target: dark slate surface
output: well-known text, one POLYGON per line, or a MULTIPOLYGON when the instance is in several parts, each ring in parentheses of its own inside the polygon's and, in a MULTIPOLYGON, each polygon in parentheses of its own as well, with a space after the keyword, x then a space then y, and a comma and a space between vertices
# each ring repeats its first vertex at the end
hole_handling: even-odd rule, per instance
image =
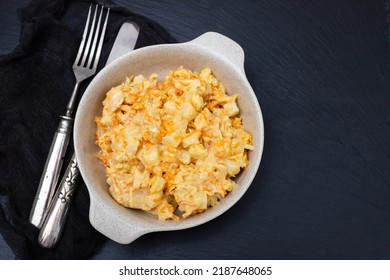
MULTIPOLYGON (((240 202, 222 216, 202 226, 178 232, 152 233, 144 236, 129 245, 122 245, 109 241, 94 258, 99 259, 390 259, 390 54, 388 1, 325 0, 313 1, 304 0, 214 1, 197 0, 181 1, 166 1, 116 0, 121 4, 160 23, 180 42, 190 40, 207 31, 219 32, 233 39, 244 48, 246 56, 245 67, 249 81, 257 95, 263 112, 265 125, 265 148, 260 169, 251 187, 240 202)), ((0 1, 0 54, 8 54, 18 43, 20 27, 16 17, 16 8, 24 7, 28 0, 0 1)), ((12 252, 0 237, 0 259, 13 258, 12 252)))

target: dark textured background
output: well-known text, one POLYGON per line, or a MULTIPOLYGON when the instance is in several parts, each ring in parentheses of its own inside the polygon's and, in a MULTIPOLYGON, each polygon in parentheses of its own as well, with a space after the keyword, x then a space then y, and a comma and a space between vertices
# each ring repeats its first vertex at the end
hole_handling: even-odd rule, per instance
MULTIPOLYGON (((249 81, 257 95, 263 112, 265 125, 265 148, 260 169, 251 187, 240 202, 222 216, 202 226, 178 232, 153 233, 144 236, 129 245, 120 245, 109 241, 94 258, 99 259, 390 259, 390 53, 388 1, 325 0, 313 1, 306 0, 212 1, 200 0, 176 1, 117 0, 116 2, 161 24, 179 42, 190 40, 207 31, 219 32, 233 39, 244 48, 246 56, 245 67, 249 81)), ((20 28, 15 9, 26 6, 27 0, 6 1, 0 0, 0 54, 7 54, 17 46, 20 28)), ((12 252, 0 237, 0 259, 14 258, 12 252)))

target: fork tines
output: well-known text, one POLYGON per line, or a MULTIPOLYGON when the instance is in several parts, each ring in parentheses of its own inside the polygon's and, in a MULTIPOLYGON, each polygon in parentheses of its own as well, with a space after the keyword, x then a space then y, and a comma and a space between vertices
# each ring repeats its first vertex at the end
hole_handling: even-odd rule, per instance
POLYGON ((92 3, 89 8, 88 15, 83 34, 82 41, 80 45, 76 59, 75 59, 73 67, 83 67, 91 69, 96 69, 98 60, 102 49, 103 41, 107 24, 110 8, 105 9, 104 7, 97 4, 95 6, 93 17, 91 23, 92 3), (102 25, 102 18, 104 13, 106 13, 104 23, 102 25), (97 14, 100 7, 100 12, 97 20, 97 14))

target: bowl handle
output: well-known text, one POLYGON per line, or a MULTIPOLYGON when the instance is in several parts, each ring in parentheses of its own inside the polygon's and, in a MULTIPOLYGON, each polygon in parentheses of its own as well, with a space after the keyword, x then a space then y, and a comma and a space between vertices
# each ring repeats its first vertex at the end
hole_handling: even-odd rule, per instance
POLYGON ((139 228, 137 228, 130 224, 122 222, 125 220, 120 212, 111 211, 107 211, 102 204, 95 203, 95 199, 91 199, 90 212, 89 216, 90 222, 94 228, 104 235, 108 237, 114 241, 123 244, 128 244, 132 242, 141 236, 147 233, 147 231, 139 228))
POLYGON ((219 33, 213 32, 207 32, 198 37, 191 41, 187 42, 188 44, 192 44, 205 47, 223 56, 228 60, 238 67, 238 69, 245 77, 244 62, 244 51, 240 45, 231 39, 219 33))

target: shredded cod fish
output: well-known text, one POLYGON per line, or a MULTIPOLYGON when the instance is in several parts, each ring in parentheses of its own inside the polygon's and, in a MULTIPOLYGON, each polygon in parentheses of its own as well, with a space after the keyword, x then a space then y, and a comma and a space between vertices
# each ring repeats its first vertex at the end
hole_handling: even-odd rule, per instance
POLYGON ((235 188, 236 184, 233 178, 248 165, 247 151, 253 149, 252 136, 243 126, 236 101, 238 96, 226 94, 224 86, 206 66, 199 74, 180 67, 175 71, 171 70, 166 78, 160 81, 155 73, 147 79, 141 75, 127 78, 125 82, 109 90, 104 101, 102 115, 97 117, 96 143, 101 149, 97 156, 105 166, 110 195, 120 204, 126 207, 144 210, 154 214, 161 220, 186 218, 191 215, 205 211, 208 207, 213 206, 235 188))

